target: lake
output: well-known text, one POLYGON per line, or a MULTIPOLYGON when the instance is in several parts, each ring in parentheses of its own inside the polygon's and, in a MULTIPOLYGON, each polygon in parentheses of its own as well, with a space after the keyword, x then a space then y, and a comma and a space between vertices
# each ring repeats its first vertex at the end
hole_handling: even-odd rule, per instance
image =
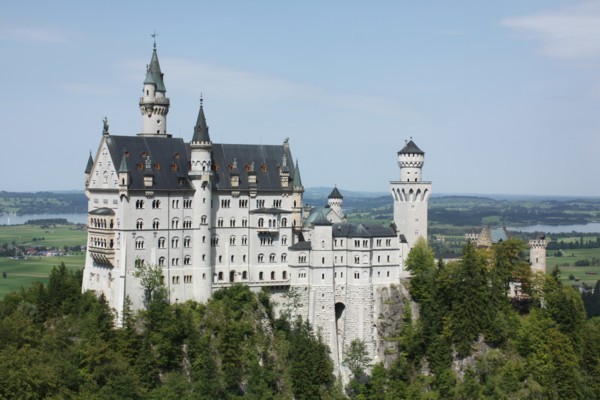
POLYGON ((17 225, 24 224, 26 221, 36 219, 44 219, 63 218, 72 223, 76 223, 87 224, 87 214, 32 214, 18 215, 5 213, 0 216, 0 225, 17 225))
POLYGON ((530 233, 536 232, 553 233, 568 233, 572 232, 585 233, 600 233, 600 223, 595 222, 593 223, 582 224, 562 225, 539 225, 541 224, 527 226, 517 227, 507 227, 507 230, 512 231, 516 231, 530 233))

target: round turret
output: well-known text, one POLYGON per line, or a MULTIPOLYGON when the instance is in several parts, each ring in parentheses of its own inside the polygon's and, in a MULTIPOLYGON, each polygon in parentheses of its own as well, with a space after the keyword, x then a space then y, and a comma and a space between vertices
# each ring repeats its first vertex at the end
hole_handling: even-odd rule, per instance
POLYGON ((411 140, 407 141, 404 148, 398 152, 398 164, 400 168, 400 182, 421 182, 422 170, 424 162, 424 157, 425 153, 411 140))

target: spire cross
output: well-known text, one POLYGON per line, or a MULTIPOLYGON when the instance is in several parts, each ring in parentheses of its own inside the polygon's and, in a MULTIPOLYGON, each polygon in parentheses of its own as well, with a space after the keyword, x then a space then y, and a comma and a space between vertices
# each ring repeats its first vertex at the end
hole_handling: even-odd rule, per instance
POLYGON ((156 49, 156 38, 158 35, 155 31, 149 36, 153 37, 154 43, 154 49, 156 49))
POLYGON ((203 107, 203 95, 201 91, 200 102, 200 106, 203 107))

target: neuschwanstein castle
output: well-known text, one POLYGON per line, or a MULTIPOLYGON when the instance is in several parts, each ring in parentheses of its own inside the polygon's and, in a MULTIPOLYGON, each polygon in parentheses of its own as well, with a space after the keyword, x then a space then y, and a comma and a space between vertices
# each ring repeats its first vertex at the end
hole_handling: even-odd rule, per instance
POLYGON ((167 131, 167 117, 170 105, 155 46, 143 85, 143 94, 139 102, 143 130, 135 136, 112 136, 106 122, 95 157, 90 156, 85 172, 88 203, 88 244, 82 289, 104 294, 120 319, 127 296, 136 310, 142 307, 144 294, 139 281, 134 275, 136 263, 150 263, 161 267, 170 302, 207 301, 213 291, 235 284, 244 284, 254 289, 269 288, 277 302, 283 302, 282 294, 292 289, 298 294, 300 307, 295 311, 321 331, 324 341, 331 346, 333 360, 338 366, 345 350, 353 339, 363 338, 372 357, 378 353, 378 340, 375 326, 378 310, 377 291, 406 278, 404 263, 409 250, 419 237, 427 237, 427 206, 432 184, 421 179, 425 153, 410 139, 398 153, 399 180, 390 183, 394 209, 394 222, 389 226, 346 223, 342 209, 344 197, 334 187, 326 205, 312 209, 303 206, 303 185, 298 164, 294 160, 288 141, 275 145, 221 144, 212 142, 201 102, 195 126, 188 138, 174 138, 167 131))

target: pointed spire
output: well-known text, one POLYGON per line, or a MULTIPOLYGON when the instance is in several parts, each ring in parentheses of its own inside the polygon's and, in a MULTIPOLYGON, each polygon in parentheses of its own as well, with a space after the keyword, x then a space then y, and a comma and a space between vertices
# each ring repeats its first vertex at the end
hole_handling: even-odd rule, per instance
POLYGON ((200 107, 195 128, 194 129, 194 134, 191 142, 210 142, 209 129, 207 125, 205 116, 203 108, 203 98, 201 94, 200 101, 200 107))
POLYGON ((328 197, 330 199, 343 199, 343 197, 342 195, 337 188, 337 186, 335 186, 331 193, 328 197))
POLYGON ((128 173, 129 171, 127 164, 127 161, 126 152, 124 151, 118 172, 121 173, 128 173))
POLYGON ((87 163, 86 170, 85 168, 85 173, 87 174, 91 173, 93 166, 94 163, 93 160, 91 152, 91 150, 89 156, 87 163))
POLYGON ((410 140, 406 142, 404 148, 399 151, 398 154, 424 154, 424 153, 413 141, 411 136, 410 140))
POLYGON ((303 187, 300 174, 300 170, 298 164, 298 160, 296 160, 295 168, 294 172, 294 176, 292 182, 292 186, 295 188, 303 187))
MULTIPOLYGON (((160 65, 158 59, 156 48, 156 41, 154 41, 154 47, 152 56, 151 61, 147 69, 147 74, 145 79, 144 84, 154 84, 157 92, 166 92, 163 77, 164 75, 161 71, 160 65)), ((153 36, 155 37, 155 33, 153 36)))

